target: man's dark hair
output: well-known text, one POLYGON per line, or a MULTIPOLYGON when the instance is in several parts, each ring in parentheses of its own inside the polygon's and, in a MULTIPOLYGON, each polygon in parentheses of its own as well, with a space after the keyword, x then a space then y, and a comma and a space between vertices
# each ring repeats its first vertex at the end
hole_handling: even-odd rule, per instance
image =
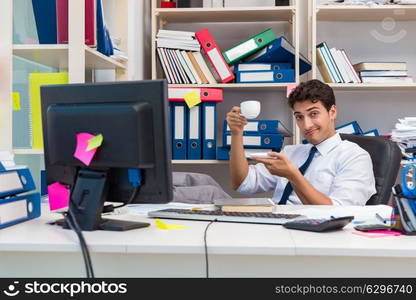
POLYGON ((327 84, 315 79, 300 83, 290 94, 289 97, 289 106, 293 109, 295 102, 302 102, 308 100, 312 101, 314 103, 321 101, 325 108, 329 111, 334 104, 335 106, 335 97, 332 88, 327 84))

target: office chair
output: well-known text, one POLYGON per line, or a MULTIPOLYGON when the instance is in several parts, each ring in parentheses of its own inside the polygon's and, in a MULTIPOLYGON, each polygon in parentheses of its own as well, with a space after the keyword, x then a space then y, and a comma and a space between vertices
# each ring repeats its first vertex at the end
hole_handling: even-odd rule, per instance
POLYGON ((402 155, 400 150, 396 143, 384 138, 375 136, 364 136, 345 134, 340 134, 341 139, 350 141, 355 143, 368 152, 372 160, 374 176, 375 176, 376 188, 377 193, 370 198, 365 205, 388 204, 391 194, 391 190, 396 181, 400 166, 402 155))

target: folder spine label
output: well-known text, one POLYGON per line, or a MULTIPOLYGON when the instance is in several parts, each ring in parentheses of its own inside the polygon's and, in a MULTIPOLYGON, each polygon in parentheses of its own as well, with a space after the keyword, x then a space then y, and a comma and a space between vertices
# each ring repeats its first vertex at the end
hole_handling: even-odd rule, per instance
POLYGON ((254 39, 251 39, 247 41, 227 51, 226 50, 226 54, 228 61, 233 61, 244 55, 244 54, 248 52, 256 49, 257 47, 256 43, 255 43, 254 39))
POLYGON ((27 210, 27 205, 26 200, 17 200, 19 201, 10 202, 3 204, 0 205, 0 226, 5 224, 11 222, 27 218, 28 217, 27 210))
POLYGON ((232 76, 231 72, 228 70, 226 65, 222 63, 222 58, 220 53, 218 49, 216 48, 213 49, 208 51, 207 53, 208 55, 214 63, 217 71, 221 79, 224 79, 228 77, 232 76))

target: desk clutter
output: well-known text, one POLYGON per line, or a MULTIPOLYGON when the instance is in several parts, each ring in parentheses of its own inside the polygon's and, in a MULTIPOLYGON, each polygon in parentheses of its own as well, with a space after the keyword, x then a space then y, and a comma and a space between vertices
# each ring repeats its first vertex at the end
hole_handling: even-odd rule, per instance
MULTIPOLYGON (((156 36, 157 55, 166 78, 169 84, 205 84, 226 83, 234 81, 238 83, 282 83, 295 82, 295 47, 283 36, 277 37, 272 29, 268 29, 253 36, 222 52, 208 29, 206 28, 196 32, 169 30, 159 30, 156 36), (201 47, 205 57, 201 55, 201 47)), ((311 70, 311 63, 300 53, 300 66, 299 73, 303 74, 311 70)))
POLYGON ((392 131, 391 135, 391 139, 397 143, 402 152, 403 157, 407 159, 411 159, 415 158, 416 150, 416 117, 405 117, 402 119, 398 119, 398 121, 395 125, 395 127, 392 131))
POLYGON ((36 187, 29 169, 24 166, 17 166, 12 163, 10 159, 12 155, 5 152, 0 152, 0 229, 20 223, 40 216, 41 212, 40 205, 40 194, 36 191, 35 193, 36 187), (4 159, 5 163, 3 166, 3 160, 4 159))

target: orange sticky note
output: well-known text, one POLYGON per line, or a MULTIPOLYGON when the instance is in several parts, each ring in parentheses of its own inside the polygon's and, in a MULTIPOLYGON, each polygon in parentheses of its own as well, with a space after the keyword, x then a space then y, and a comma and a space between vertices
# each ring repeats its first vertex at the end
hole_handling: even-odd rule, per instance
POLYGON ((290 83, 288 84, 287 85, 287 92, 286 97, 289 98, 289 96, 291 93, 298 85, 297 83, 290 83))
POLYGON ((184 95, 184 99, 189 108, 191 108, 196 105, 200 103, 201 103, 201 101, 200 96, 198 92, 194 90, 184 95))
POLYGON ((51 211, 63 208, 68 207, 69 203, 70 196, 70 192, 68 188, 60 183, 59 182, 55 182, 55 183, 48 185, 47 189, 48 193, 49 203, 49 207, 51 211))
POLYGON ((88 133, 78 133, 77 136, 77 144, 76 149, 74 155, 74 157, 78 159, 86 165, 89 166, 97 150, 97 148, 87 151, 88 145, 88 141, 93 138, 95 137, 95 136, 88 133))

